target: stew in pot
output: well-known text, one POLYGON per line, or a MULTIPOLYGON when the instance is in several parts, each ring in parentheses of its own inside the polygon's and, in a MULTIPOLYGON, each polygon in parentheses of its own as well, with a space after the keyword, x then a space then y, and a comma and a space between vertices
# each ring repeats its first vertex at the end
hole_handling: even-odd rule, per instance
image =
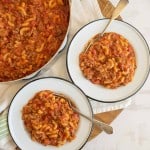
POLYGON ((0 3, 0 82, 15 80, 26 76, 36 71, 49 61, 58 50, 66 34, 69 22, 69 3, 65 0, 1 0, 0 3))

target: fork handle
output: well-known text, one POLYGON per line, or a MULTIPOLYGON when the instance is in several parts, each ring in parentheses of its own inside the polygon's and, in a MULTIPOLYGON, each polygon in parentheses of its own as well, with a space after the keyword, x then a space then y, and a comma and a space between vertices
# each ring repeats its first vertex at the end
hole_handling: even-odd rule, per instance
POLYGON ((98 125, 101 129, 103 131, 108 134, 112 134, 113 132, 113 128, 107 124, 98 120, 94 119, 92 119, 89 117, 83 114, 78 110, 75 108, 73 107, 71 108, 82 116, 96 125, 98 125))
POLYGON ((105 124, 105 123, 95 119, 93 119, 95 125, 99 126, 101 129, 102 130, 106 133, 108 134, 112 134, 113 132, 113 128, 107 124, 105 124))
POLYGON ((112 21, 118 17, 120 13, 129 2, 128 0, 120 0, 115 9, 113 12, 113 13, 109 21, 101 33, 101 37, 103 35, 105 31, 111 23, 112 21))
POLYGON ((113 12, 112 16, 111 17, 112 19, 116 19, 119 15, 120 13, 129 2, 128 0, 120 0, 115 9, 113 12))

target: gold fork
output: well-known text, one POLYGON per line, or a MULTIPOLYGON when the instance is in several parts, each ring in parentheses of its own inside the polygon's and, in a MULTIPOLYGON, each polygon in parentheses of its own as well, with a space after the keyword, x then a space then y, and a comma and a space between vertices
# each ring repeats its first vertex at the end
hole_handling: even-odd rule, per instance
POLYGON ((101 130, 102 130, 106 133, 108 134, 112 134, 113 132, 113 128, 107 124, 101 121, 94 119, 91 118, 82 113, 76 108, 75 109, 75 105, 74 107, 73 104, 72 100, 68 97, 60 93, 52 93, 56 96, 61 97, 68 101, 68 102, 70 106, 73 110, 73 111, 77 112, 77 113, 85 118, 90 121, 95 125, 99 126, 101 130))
POLYGON ((97 35, 99 36, 96 36, 96 38, 91 39, 86 46, 85 50, 83 51, 86 52, 90 46, 102 36, 104 35, 102 34, 104 34, 106 30, 112 22, 112 21, 118 17, 121 12, 129 2, 128 0, 120 0, 113 12, 111 17, 105 27, 102 31, 102 32, 97 35))

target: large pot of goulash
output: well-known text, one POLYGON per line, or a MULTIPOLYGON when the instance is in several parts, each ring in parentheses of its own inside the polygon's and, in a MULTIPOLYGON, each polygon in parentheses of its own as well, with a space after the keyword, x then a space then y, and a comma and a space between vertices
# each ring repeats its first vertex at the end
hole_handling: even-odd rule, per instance
POLYGON ((1 0, 0 3, 0 82, 9 82, 16 81, 30 77, 41 70, 44 67, 54 58, 61 49, 64 44, 68 31, 70 15, 70 4, 69 0, 1 0))

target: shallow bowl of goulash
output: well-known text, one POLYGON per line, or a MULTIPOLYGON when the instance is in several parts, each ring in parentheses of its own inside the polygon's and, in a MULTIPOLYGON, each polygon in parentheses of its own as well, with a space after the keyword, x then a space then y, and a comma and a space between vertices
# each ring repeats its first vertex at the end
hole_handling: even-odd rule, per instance
POLYGON ((146 41, 142 35, 136 28, 129 24, 125 22, 116 20, 112 23, 104 34, 100 35, 101 32, 109 21, 108 19, 102 19, 91 22, 80 29, 73 38, 69 46, 67 54, 67 67, 68 73, 72 81, 84 91, 84 92, 90 99, 102 102, 108 102, 108 103, 121 101, 127 99, 136 93, 141 89, 145 82, 148 76, 150 68, 150 51, 148 45, 146 41))
POLYGON ((72 109, 72 106, 79 111, 92 119, 93 113, 91 105, 88 99, 83 92, 83 91, 69 81, 60 78, 52 77, 48 77, 46 78, 42 78, 32 81, 24 86, 17 92, 12 101, 9 109, 8 116, 8 125, 10 133, 14 141, 20 149, 25 150, 61 150, 78 150, 82 148, 86 143, 90 135, 92 128, 92 123, 88 120, 80 116, 77 112, 72 109), (71 102, 71 107, 68 101, 69 98, 71 102))
POLYGON ((17 80, 30 77, 38 72, 52 60, 56 55, 64 46, 67 36, 70 14, 69 0, 1 0, 0 3, 0 82, 16 81, 17 80))

